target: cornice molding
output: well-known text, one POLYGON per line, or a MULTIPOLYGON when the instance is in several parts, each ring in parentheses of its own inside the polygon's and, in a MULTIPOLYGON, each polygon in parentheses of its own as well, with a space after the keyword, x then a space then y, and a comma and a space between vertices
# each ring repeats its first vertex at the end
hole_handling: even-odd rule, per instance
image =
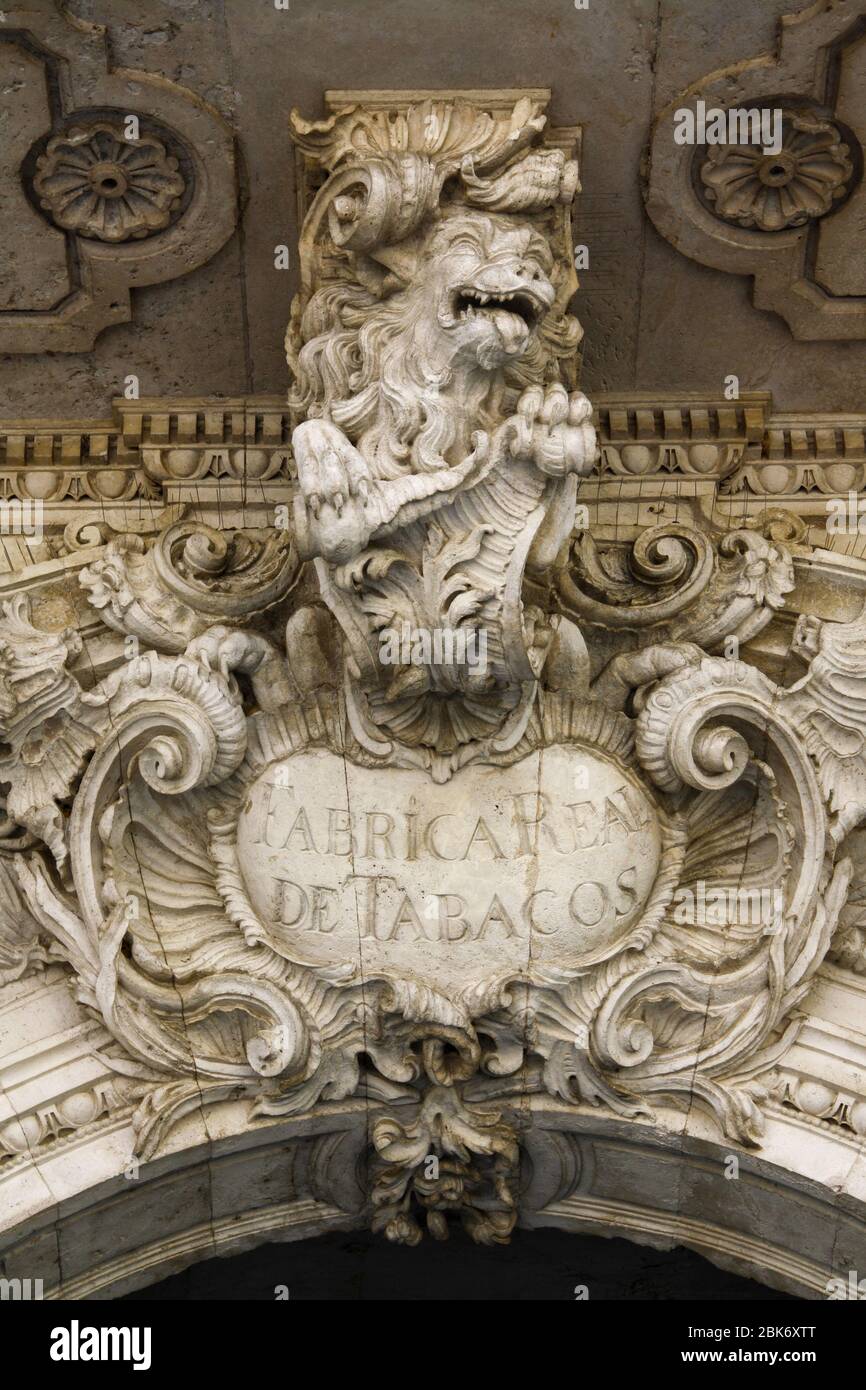
MULTIPOLYGON (((824 524, 830 499, 866 490, 866 412, 776 412, 769 393, 750 393, 733 402, 696 393, 597 393, 594 414, 600 449, 598 468, 580 484, 580 502, 593 510, 594 519, 623 535, 660 519, 676 519, 669 506, 681 503, 727 525, 759 522, 782 507, 792 519, 787 539, 860 557, 862 537, 828 537, 824 524), (658 501, 665 505, 660 514, 651 510, 658 501)), ((276 506, 287 503, 297 487, 290 408, 283 397, 265 394, 233 397, 150 397, 113 401, 111 417, 102 419, 0 418, 0 501, 39 502, 45 527, 56 531, 91 518, 107 535, 114 530, 157 527, 166 507, 183 506, 204 519, 227 508, 234 524, 268 524, 276 506)))

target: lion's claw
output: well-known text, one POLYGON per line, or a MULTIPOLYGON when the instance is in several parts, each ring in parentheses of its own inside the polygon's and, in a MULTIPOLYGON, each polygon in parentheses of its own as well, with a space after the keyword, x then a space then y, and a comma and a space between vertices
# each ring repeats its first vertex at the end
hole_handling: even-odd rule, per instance
POLYGON ((516 421, 521 454, 530 458, 543 473, 557 478, 573 472, 584 476, 591 470, 597 455, 596 434, 590 422, 592 411, 591 404, 582 392, 567 393, 561 383, 553 383, 545 389, 540 386, 526 388, 518 401, 516 421))
POLYGON ((338 427, 327 421, 309 420, 296 428, 293 437, 293 444, 301 493, 312 515, 318 519, 322 507, 332 507, 339 517, 350 498, 357 498, 364 504, 369 496, 369 473, 364 459, 338 427))

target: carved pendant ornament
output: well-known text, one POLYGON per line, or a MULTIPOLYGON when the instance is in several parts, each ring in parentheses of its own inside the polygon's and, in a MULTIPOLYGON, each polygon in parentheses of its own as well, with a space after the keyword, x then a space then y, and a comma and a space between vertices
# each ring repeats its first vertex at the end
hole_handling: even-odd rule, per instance
POLYGON ((76 996, 114 1039, 102 1055, 133 1103, 140 1155, 155 1155, 184 1115, 243 1098, 252 1125, 357 1098, 368 1110, 370 1220, 394 1240, 442 1237, 455 1214, 478 1241, 506 1241, 515 1222, 523 1137, 547 1102, 671 1126, 694 1106, 730 1141, 758 1147, 769 1083, 800 1029, 799 1007, 828 951, 849 878, 844 839, 866 813, 864 623, 802 623, 797 632, 801 679, 780 686, 749 653, 794 586, 786 545, 756 529, 707 530, 662 523, 632 543, 600 541, 576 525, 581 485, 599 465, 590 404, 575 386, 580 325, 566 310, 575 288, 569 213, 578 167, 546 132, 543 102, 528 96, 506 104, 455 99, 345 107, 321 122, 293 121, 314 192, 301 233, 302 285, 287 334, 297 487, 272 526, 226 533, 181 517, 155 536, 119 535, 79 575, 93 618, 122 639, 123 654, 90 679, 77 632, 43 630, 23 594, 7 605, 0 630, 0 777, 7 801, 0 856, 0 978, 13 979, 39 954, 71 966, 76 996))

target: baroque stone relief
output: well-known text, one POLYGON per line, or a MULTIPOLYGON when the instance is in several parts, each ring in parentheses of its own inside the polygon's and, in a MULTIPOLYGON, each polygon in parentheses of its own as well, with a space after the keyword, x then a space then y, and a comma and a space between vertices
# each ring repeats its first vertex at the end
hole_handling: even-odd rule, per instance
POLYGON ((69 134, 50 139, 45 154, 38 156, 33 186, 42 206, 57 225, 81 236, 112 242, 144 238, 166 228, 180 204, 186 185, 175 156, 169 155, 164 144, 153 136, 128 139, 120 126, 97 122, 86 128, 73 128, 69 134))
MULTIPOLYGON (((548 1102, 676 1127, 678 1114, 697 1106, 730 1141, 759 1148, 766 1114, 788 1094, 778 1072, 802 1028, 802 1005, 830 948, 850 877, 849 841, 864 814, 862 622, 801 621, 794 636, 800 679, 773 680, 760 641, 783 611, 796 582, 790 534, 769 516, 748 525, 662 521, 628 542, 579 524, 584 489, 652 470, 733 474, 763 418, 759 401, 714 422, 699 404, 659 441, 656 421, 607 405, 601 459, 590 404, 577 388, 569 203, 578 183, 570 153, 547 139, 539 95, 485 104, 482 94, 339 106, 324 122, 294 121, 295 141, 321 174, 301 232, 302 289, 288 329, 295 484, 277 483, 281 438, 256 462, 285 500, 258 526, 219 527, 171 511, 139 530, 89 536, 95 555, 72 571, 103 641, 101 666, 86 666, 78 628, 41 625, 25 591, 6 602, 0 633, 0 775, 7 818, 0 846, 0 966, 11 980, 63 961, 83 1009, 107 1031, 99 1053, 118 1088, 79 1096, 82 1125, 132 1103, 140 1156, 156 1155, 184 1115, 243 1100, 250 1125, 360 1098, 368 1110, 367 1196, 372 1224, 397 1241, 444 1236, 452 1214, 480 1241, 506 1241, 517 1217, 519 1166, 541 1144, 532 1119, 548 1102), (741 904, 756 895, 772 909, 743 915, 741 904)), ((154 488, 209 467, 191 425, 185 451, 160 425, 144 466, 154 488)), ((65 1128, 69 1115, 47 1110, 34 1119, 34 1136, 65 1128)))
POLYGON ((738 64, 706 75, 669 103, 655 120, 645 165, 646 209, 660 233, 680 252, 714 268, 754 277, 754 306, 781 314, 796 339, 860 339, 866 336, 866 284, 860 234, 863 200, 864 67, 861 8, 841 0, 818 0, 781 20, 776 51, 764 55, 745 54, 738 64), (678 114, 702 110, 708 118, 752 111, 779 119, 778 144, 742 143, 736 138, 715 143, 677 142, 678 114))
POLYGON ((837 127, 808 114, 783 113, 780 150, 767 153, 761 147, 721 145, 711 146, 699 176, 713 210, 720 218, 766 232, 781 231, 784 227, 803 225, 828 213, 837 201, 845 197, 854 175, 848 150, 837 127))
POLYGON ((5 10, 0 24, 0 71, 4 79, 0 102, 5 134, 0 170, 3 187, 2 236, 11 248, 26 241, 27 255, 12 254, 0 283, 0 353, 81 352, 91 348, 102 329, 132 318, 131 288, 170 280, 208 261, 231 236, 238 216, 233 134, 214 108, 189 90, 159 76, 109 66, 105 27, 77 18, 66 7, 51 2, 5 10))

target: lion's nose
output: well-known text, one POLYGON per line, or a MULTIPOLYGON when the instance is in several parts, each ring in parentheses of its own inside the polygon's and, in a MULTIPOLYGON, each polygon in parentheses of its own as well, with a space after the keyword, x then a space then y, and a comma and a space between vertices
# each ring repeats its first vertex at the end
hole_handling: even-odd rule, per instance
POLYGON ((522 267, 516 264, 505 265, 501 264, 489 267, 482 271, 476 281, 477 287, 492 295, 513 293, 520 290, 534 287, 532 276, 522 267))
POLYGON ((519 287, 520 282, 525 282, 525 277, 516 265, 499 264, 491 265, 482 270, 476 280, 479 287, 494 293, 499 291, 515 289, 519 287))

